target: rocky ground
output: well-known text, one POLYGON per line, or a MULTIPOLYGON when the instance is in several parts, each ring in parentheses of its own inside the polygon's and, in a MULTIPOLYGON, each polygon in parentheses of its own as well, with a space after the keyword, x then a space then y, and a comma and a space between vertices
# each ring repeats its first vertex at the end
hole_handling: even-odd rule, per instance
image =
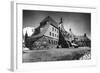
POLYGON ((90 60, 91 58, 91 54, 92 53, 88 52, 85 54, 81 57, 80 56, 80 60, 90 60))
POLYGON ((87 47, 81 47, 79 48, 63 48, 57 49, 53 48, 48 50, 30 50, 32 51, 28 50, 24 51, 23 54, 23 62, 38 62, 43 61, 41 62, 48 61, 55 61, 70 60, 87 60, 91 59, 91 53, 90 55, 91 49, 87 47))

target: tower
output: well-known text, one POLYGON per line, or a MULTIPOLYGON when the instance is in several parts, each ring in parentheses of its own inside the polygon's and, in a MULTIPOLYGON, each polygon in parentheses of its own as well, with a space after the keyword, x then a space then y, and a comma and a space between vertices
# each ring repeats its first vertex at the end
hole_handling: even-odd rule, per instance
POLYGON ((59 23, 59 27, 60 31, 64 31, 63 23, 63 19, 61 18, 59 23))
POLYGON ((63 22, 61 17, 59 24, 59 29, 62 30, 62 24, 63 22))

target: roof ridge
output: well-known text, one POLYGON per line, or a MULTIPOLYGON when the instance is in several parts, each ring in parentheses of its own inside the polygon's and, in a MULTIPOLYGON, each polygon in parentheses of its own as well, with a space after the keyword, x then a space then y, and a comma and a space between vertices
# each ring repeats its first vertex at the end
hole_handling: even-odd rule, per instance
POLYGON ((51 23, 55 23, 53 25, 58 28, 58 24, 51 16, 47 16, 47 17, 43 19, 40 23, 45 23, 43 22, 50 21, 51 23))

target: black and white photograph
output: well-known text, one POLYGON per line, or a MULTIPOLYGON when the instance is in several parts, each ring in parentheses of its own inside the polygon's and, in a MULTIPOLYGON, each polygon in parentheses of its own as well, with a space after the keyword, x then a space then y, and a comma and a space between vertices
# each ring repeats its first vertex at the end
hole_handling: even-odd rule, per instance
POLYGON ((41 62, 61 61, 66 61, 87 60, 91 60, 91 13, 73 12, 69 12, 55 11, 51 11, 33 10, 23 10, 22 13, 22 23, 23 21, 22 28, 22 62, 24 63, 41 62))

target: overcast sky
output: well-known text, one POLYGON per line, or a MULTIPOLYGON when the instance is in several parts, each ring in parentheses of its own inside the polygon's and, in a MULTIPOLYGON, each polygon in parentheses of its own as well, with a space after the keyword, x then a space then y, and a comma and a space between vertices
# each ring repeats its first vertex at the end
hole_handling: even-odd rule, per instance
POLYGON ((49 16, 53 18, 51 19, 54 19, 58 24, 60 21, 61 16, 63 19, 63 23, 65 30, 69 31, 69 28, 71 28, 73 33, 77 35, 84 35, 82 34, 87 33, 88 37, 91 37, 91 14, 89 13, 82 13, 68 12, 58 12, 44 11, 39 11, 27 10, 23 10, 23 28, 28 27, 38 27, 39 26, 41 21, 46 17, 49 16))

